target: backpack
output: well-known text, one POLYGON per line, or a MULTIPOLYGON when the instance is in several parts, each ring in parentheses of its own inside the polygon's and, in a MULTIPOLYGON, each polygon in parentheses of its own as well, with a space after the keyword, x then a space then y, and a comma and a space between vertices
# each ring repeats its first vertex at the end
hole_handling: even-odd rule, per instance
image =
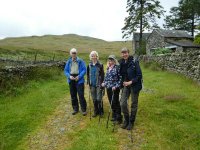
MULTIPOLYGON (((140 64, 139 63, 138 57, 133 57, 133 61, 132 59, 133 65, 135 65, 134 69, 135 67, 136 69, 136 63, 140 64)), ((144 86, 143 83, 143 74, 141 78, 142 90, 144 86)), ((142 74, 142 70, 140 68, 141 71, 142 74)), ((140 67, 140 65, 138 66, 140 67)))

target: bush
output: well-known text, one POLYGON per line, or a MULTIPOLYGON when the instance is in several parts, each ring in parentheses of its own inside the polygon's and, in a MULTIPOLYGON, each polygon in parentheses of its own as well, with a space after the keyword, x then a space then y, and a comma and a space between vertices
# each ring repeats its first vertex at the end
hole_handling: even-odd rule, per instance
POLYGON ((199 34, 195 36, 194 43, 196 44, 200 44, 200 32, 199 34))
POLYGON ((172 53, 172 50, 165 48, 157 48, 159 49, 155 49, 155 52, 154 50, 153 55, 164 54, 168 53, 172 53))

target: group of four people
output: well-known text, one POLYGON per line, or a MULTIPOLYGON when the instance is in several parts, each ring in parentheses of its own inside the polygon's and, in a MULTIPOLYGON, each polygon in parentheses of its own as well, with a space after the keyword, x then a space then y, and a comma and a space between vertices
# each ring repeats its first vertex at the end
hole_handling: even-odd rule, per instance
POLYGON ((122 48, 121 53, 122 58, 118 62, 114 55, 110 55, 107 62, 106 73, 104 73, 104 69, 103 64, 100 63, 98 54, 96 51, 92 51, 89 56, 91 60, 86 69, 85 62, 77 56, 77 50, 74 48, 70 50, 70 58, 67 60, 64 71, 66 76, 67 76, 70 89, 71 98, 73 110, 72 114, 74 115, 79 112, 79 106, 78 102, 77 93, 78 93, 81 109, 84 116, 87 114, 87 104, 84 95, 84 76, 87 71, 87 84, 89 84, 89 91, 92 97, 94 106, 94 112, 93 117, 96 117, 98 115, 103 116, 104 111, 103 108, 103 100, 102 100, 104 88, 106 88, 108 99, 112 109, 112 120, 120 124, 123 122, 121 112, 123 113, 124 121, 121 127, 124 129, 130 130, 133 128, 136 116, 138 104, 138 99, 139 93, 142 88, 142 72, 138 61, 133 58, 129 53, 129 50, 126 48, 122 48), (128 106, 128 99, 131 94, 131 110, 129 114, 128 106), (121 91, 121 95, 119 99, 120 90, 121 91))

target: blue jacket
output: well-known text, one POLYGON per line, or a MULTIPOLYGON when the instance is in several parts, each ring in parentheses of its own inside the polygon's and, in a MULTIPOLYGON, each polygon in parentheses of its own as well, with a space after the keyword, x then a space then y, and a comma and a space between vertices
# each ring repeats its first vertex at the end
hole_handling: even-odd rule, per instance
MULTIPOLYGON (((86 66, 84 61, 78 57, 77 58, 77 59, 79 71, 78 78, 79 76, 78 84, 84 83, 84 76, 86 73, 86 66)), ((70 75, 72 60, 71 56, 67 61, 65 66, 64 71, 65 74, 68 79, 68 83, 70 83, 71 79, 70 81, 70 75)))
MULTIPOLYGON (((97 70, 96 71, 96 85, 97 87, 101 87, 101 85, 104 80, 104 69, 103 64, 101 64, 98 60, 97 63, 95 65, 97 70)), ((90 68, 91 68, 92 63, 91 61, 87 67, 87 80, 89 85, 91 86, 91 72, 90 68)))

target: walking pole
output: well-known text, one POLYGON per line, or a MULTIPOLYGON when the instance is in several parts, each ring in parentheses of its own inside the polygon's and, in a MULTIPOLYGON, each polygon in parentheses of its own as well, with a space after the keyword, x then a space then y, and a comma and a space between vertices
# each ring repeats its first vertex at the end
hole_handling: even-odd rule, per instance
POLYGON ((110 116, 111 111, 112 109, 112 105, 114 97, 114 90, 113 92, 111 102, 108 115, 107 121, 106 128, 108 128, 108 124, 110 116))
POLYGON ((88 85, 89 89, 89 107, 90 119, 91 121, 91 106, 90 93, 90 85, 88 85))
POLYGON ((132 128, 130 132, 131 132, 131 141, 133 144, 133 139, 132 130, 132 128))
POLYGON ((99 117, 98 124, 100 124, 101 115, 102 111, 101 113, 102 100, 101 100, 100 104, 97 104, 100 106, 99 109, 100 107, 99 112, 99 117))
POLYGON ((113 124, 113 128, 112 132, 114 132, 116 123, 116 121, 114 121, 113 124))
MULTIPOLYGON (((101 108, 102 110, 103 102, 104 90, 105 89, 100 89, 102 96, 101 102, 100 105, 100 110, 101 108)), ((99 114, 99 122, 98 122, 100 125, 101 114, 99 114)), ((104 112, 101 112, 101 109, 100 112, 102 113, 104 112)))

